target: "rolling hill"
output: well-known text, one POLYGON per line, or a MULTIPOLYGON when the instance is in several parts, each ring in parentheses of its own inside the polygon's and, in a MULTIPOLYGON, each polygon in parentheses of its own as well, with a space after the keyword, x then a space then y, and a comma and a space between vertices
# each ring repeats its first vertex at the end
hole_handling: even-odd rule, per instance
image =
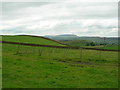
POLYGON ((51 35, 43 36, 49 38, 50 38, 54 40, 77 40, 79 37, 77 35, 71 34, 66 34, 62 35, 58 35, 52 36, 53 35, 49 36, 51 35))
POLYGON ((120 45, 115 45, 117 46, 109 46, 101 47, 99 48, 104 49, 115 50, 120 50, 120 45))
POLYGON ((97 43, 101 43, 114 44, 119 44, 119 42, 120 38, 116 37, 105 37, 105 43, 104 41, 104 37, 94 37, 86 36, 80 37, 76 35, 72 34, 66 34, 64 35, 49 36, 43 36, 54 40, 87 40, 97 43))
POLYGON ((91 43, 93 43, 91 41, 83 40, 60 40, 60 42, 64 43, 70 46, 75 47, 87 46, 91 43))
POLYGON ((23 43, 27 43, 36 44, 45 45, 58 46, 67 46, 57 41, 43 37, 39 36, 35 36, 25 35, 19 35, 9 36, 5 35, 3 36, 2 37, 2 41, 16 42, 23 43))

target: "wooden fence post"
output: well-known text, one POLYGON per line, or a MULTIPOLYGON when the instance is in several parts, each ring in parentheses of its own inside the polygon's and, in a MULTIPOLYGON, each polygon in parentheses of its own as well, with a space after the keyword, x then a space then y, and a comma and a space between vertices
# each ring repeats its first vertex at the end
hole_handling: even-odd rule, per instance
POLYGON ((25 54, 28 55, 28 51, 26 47, 25 54))
POLYGON ((65 48, 64 55, 64 57, 67 57, 67 48, 65 48))
POLYGON ((34 53, 35 50, 33 46, 32 51, 33 55, 35 52, 34 53))
POLYGON ((39 49, 39 56, 42 56, 42 51, 43 50, 39 49))
POLYGON ((81 47, 80 56, 81 60, 83 56, 82 54, 83 52, 81 47))
POLYGON ((101 61, 101 49, 99 52, 99 58, 101 61))
POLYGON ((17 49, 16 54, 19 54, 20 53, 19 48, 20 50, 20 45, 18 45, 17 49))

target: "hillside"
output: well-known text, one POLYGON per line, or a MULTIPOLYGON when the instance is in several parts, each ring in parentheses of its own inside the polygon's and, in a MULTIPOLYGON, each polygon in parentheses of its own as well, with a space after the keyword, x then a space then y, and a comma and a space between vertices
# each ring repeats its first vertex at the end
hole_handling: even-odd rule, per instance
POLYGON ((99 48, 104 49, 115 50, 120 50, 120 45, 116 46, 118 45, 114 46, 109 46, 101 47, 99 48))
POLYGON ((26 43, 37 44, 46 45, 59 46, 67 46, 65 45, 64 45, 61 43, 54 40, 53 40, 39 36, 34 36, 24 35, 20 35, 8 36, 4 35, 6 36, 2 36, 2 41, 16 42, 22 43, 26 43))
POLYGON ((102 37, 79 37, 79 40, 90 40, 97 43, 101 43, 112 44, 119 44, 119 42, 120 38, 114 37, 104 37, 106 38, 102 37))
POLYGON ((117 88, 118 86, 118 52, 102 51, 92 50, 88 50, 72 49, 51 48, 49 47, 41 47, 25 46, 23 45, 18 48, 18 45, 12 44, 7 44, 3 43, 2 50, 2 88, 117 88))
POLYGON ((76 35, 72 34, 74 35, 70 34, 71 35, 67 34, 69 35, 64 34, 66 35, 63 34, 63 35, 49 36, 44 36, 54 40, 87 40, 97 43, 101 43, 114 44, 118 44, 118 43, 120 39, 120 38, 114 37, 105 37, 105 43, 104 41, 104 37, 92 37, 88 36, 80 37, 76 35))
POLYGON ((91 44, 92 42, 93 44, 93 42, 85 40, 60 40, 60 42, 64 43, 70 46, 75 47, 87 46, 91 44))

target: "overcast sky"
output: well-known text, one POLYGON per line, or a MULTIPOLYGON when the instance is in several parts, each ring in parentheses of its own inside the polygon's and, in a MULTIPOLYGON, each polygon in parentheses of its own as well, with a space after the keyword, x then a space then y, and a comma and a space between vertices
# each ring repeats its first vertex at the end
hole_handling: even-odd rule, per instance
POLYGON ((118 2, 67 2, 63 1, 65 2, 2 2, 2 24, 0 24, 0 31, 2 31, 2 34, 23 34, 42 35, 50 35, 69 34, 75 34, 79 36, 118 36, 118 2))

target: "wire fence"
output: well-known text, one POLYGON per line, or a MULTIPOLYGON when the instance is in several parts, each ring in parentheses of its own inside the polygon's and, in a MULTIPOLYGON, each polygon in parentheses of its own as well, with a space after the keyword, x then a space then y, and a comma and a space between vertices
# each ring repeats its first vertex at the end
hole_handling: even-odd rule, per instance
POLYGON ((109 60, 109 62, 112 61, 117 61, 118 59, 118 52, 104 51, 98 50, 94 50, 81 48, 77 49, 69 48, 61 48, 53 47, 55 48, 51 47, 38 47, 30 46, 20 45, 16 45, 16 49, 14 51, 16 55, 24 55, 39 56, 39 58, 53 59, 60 60, 77 61, 81 61, 85 60, 92 61, 105 61, 109 60))

